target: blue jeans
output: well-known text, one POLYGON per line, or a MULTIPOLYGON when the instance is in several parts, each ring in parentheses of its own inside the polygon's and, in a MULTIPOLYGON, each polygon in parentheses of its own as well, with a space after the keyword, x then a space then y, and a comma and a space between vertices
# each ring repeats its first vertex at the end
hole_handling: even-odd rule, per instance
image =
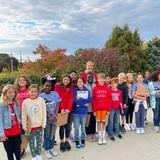
POLYGON ((154 110, 154 126, 159 126, 160 122, 160 98, 156 98, 156 106, 154 110))
POLYGON ((55 124, 48 122, 47 121, 46 128, 44 130, 44 142, 43 146, 46 151, 52 149, 54 147, 55 137, 56 127, 57 129, 56 122, 55 124))
POLYGON ((108 126, 108 133, 109 137, 112 137, 114 133, 113 132, 114 127, 115 129, 115 133, 116 135, 120 134, 120 129, 119 125, 120 121, 120 110, 111 110, 110 112, 108 126))
POLYGON ((86 138, 86 132, 85 128, 86 122, 86 115, 80 115, 74 114, 74 135, 75 141, 79 141, 80 140, 79 135, 79 130, 81 124, 81 140, 85 140, 86 138))
POLYGON ((145 109, 143 105, 144 104, 140 104, 139 106, 139 110, 136 112, 135 113, 136 127, 137 128, 144 128, 145 112, 145 109))

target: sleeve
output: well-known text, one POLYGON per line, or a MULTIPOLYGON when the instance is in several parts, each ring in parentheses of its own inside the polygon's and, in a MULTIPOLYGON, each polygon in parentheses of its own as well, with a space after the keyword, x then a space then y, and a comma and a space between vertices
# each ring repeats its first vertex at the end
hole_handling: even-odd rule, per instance
POLYGON ((4 136, 5 135, 4 132, 3 120, 3 116, 2 105, 0 103, 0 137, 4 136))
POLYGON ((45 128, 46 124, 46 105, 44 100, 42 98, 41 106, 42 104, 42 127, 45 128))
POLYGON ((128 89, 127 84, 124 89, 124 92, 123 97, 124 95, 123 100, 123 104, 126 104, 127 106, 128 100, 128 89))
POLYGON ((58 93, 56 92, 55 91, 56 103, 62 102, 61 101, 61 99, 58 93))
POLYGON ((131 90, 132 92, 136 92, 137 91, 137 87, 136 83, 132 86, 131 90))
POLYGON ((122 103, 122 108, 124 109, 122 96, 122 92, 120 90, 120 96, 119 101, 121 105, 122 103))
POLYGON ((73 87, 70 92, 69 102, 67 108, 69 111, 72 111, 73 103, 74 96, 73 95, 73 87))
POLYGON ((92 108, 93 112, 96 112, 96 107, 95 94, 95 86, 92 92, 92 108))
POLYGON ((26 132, 27 130, 27 113, 25 105, 26 106, 25 100, 22 104, 22 127, 26 132))
POLYGON ((80 79, 81 77, 84 81, 85 84, 86 82, 86 73, 84 72, 80 75, 80 79))
POLYGON ((148 84, 148 88, 150 96, 155 96, 157 92, 154 90, 154 86, 151 86, 154 84, 150 83, 148 84))

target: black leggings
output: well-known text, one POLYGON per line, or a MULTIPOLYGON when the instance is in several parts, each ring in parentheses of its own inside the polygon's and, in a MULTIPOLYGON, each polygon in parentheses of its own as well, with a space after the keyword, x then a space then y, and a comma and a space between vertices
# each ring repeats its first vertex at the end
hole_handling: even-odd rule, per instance
POLYGON ((87 113, 91 115, 89 125, 90 126, 86 127, 86 134, 88 135, 97 133, 96 132, 96 121, 95 117, 92 112, 89 113, 87 113))
POLYGON ((134 106, 132 102, 133 102, 133 99, 128 99, 128 105, 126 115, 126 123, 129 124, 127 123, 132 123, 133 118, 134 106))
POLYGON ((19 135, 15 135, 17 136, 10 136, 6 137, 9 138, 4 142, 3 143, 5 150, 7 154, 8 160, 14 160, 14 154, 16 158, 16 160, 20 160, 21 158, 20 159, 20 154, 21 148, 20 150, 21 140, 21 136, 19 135))
POLYGON ((69 128, 71 128, 72 116, 69 112, 67 124, 63 126, 60 127, 59 132, 60 140, 63 140, 64 138, 65 135, 65 138, 69 138, 71 129, 69 128))

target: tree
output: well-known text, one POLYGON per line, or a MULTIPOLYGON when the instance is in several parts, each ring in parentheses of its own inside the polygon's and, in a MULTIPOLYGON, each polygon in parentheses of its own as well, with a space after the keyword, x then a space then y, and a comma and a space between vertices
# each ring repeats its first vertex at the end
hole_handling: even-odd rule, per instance
POLYGON ((11 57, 7 54, 0 54, 0 71, 1 73, 4 69, 11 70, 11 59, 13 63, 13 69, 16 70, 18 69, 19 62, 15 57, 11 57))
POLYGON ((129 25, 126 25, 123 27, 116 26, 113 30, 112 33, 107 41, 105 45, 106 48, 115 48, 119 49, 120 53, 119 53, 120 55, 125 57, 125 60, 127 57, 127 61, 124 61, 125 64, 128 71, 132 71, 136 72, 141 70, 142 66, 143 64, 144 66, 143 58, 144 54, 142 50, 142 42, 140 38, 140 36, 138 30, 131 31, 128 26, 129 25))

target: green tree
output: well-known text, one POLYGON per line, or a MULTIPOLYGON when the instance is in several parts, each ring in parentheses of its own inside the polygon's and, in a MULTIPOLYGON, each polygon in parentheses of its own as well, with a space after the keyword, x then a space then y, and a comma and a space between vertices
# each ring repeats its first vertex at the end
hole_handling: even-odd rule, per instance
POLYGON ((105 47, 108 48, 115 48, 119 49, 121 56, 125 57, 125 61, 124 62, 126 65, 128 71, 132 71, 137 72, 143 70, 141 69, 146 67, 143 65, 146 65, 144 60, 142 60, 146 57, 144 57, 144 53, 142 50, 142 41, 139 34, 138 30, 135 30, 133 31, 129 29, 128 25, 126 25, 122 27, 117 26, 113 29, 112 33, 109 38, 105 44, 105 47), (127 58, 127 62, 126 60, 127 58))

